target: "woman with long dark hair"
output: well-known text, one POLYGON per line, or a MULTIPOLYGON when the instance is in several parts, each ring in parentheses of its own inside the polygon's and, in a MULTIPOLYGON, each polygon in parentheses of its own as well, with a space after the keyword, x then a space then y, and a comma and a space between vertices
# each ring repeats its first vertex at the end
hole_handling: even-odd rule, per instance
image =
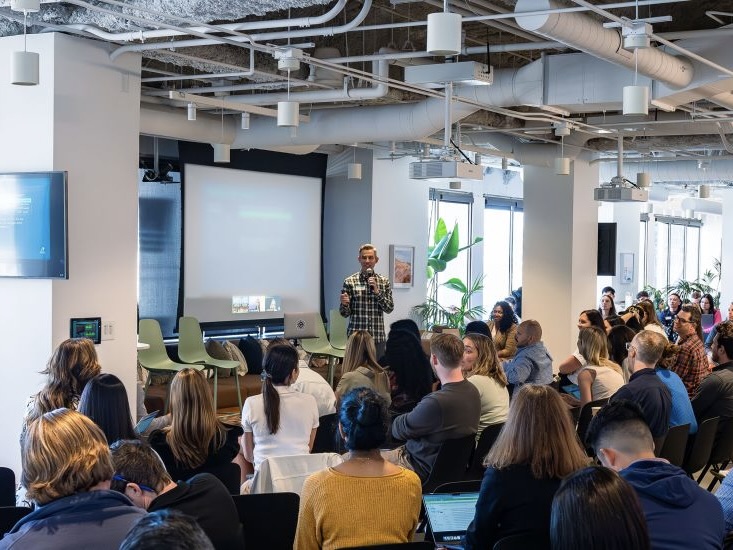
POLYGON ((242 425, 244 430, 243 447, 244 457, 258 469, 262 461, 269 457, 304 454, 308 454, 311 450, 319 422, 317 402, 312 395, 298 392, 289 387, 298 379, 298 351, 291 345, 275 345, 268 346, 263 363, 261 394, 249 397, 245 402, 242 413, 242 425))
POLYGON ((127 393, 123 383, 114 375, 105 373, 97 376, 90 380, 85 387, 79 402, 78 411, 93 420, 103 431, 110 445, 120 439, 137 439, 132 422, 127 393))
POLYGON ((714 326, 721 322, 722 318, 720 310, 715 307, 714 299, 711 294, 707 293, 702 295, 699 303, 702 315, 706 314, 713 315, 713 323, 707 327, 707 331, 703 327, 703 332, 705 340, 714 326))
POLYGON ((491 336, 499 358, 502 359, 514 357, 517 349, 516 342, 517 319, 511 306, 505 301, 499 301, 494 306, 491 316, 491 321, 488 323, 491 336))
POLYGON ((225 473, 227 464, 236 460, 240 451, 239 438, 242 434, 241 427, 226 424, 218 420, 213 404, 212 394, 204 374, 197 370, 187 368, 178 372, 173 378, 170 388, 170 406, 171 424, 166 428, 152 432, 149 439, 151 445, 161 457, 172 479, 188 479, 197 473, 208 472, 220 477, 231 492, 238 492, 238 484, 231 483, 225 473))
POLYGON ((380 360, 380 364, 386 369, 390 379, 391 393, 391 400, 390 411, 394 414, 409 413, 423 397, 432 391, 433 373, 429 360, 422 347, 418 332, 409 329, 395 328, 394 322, 386 339, 385 354, 380 360))
POLYGON ((523 385, 516 393, 510 406, 508 418, 495 443, 484 461, 487 468, 482 482, 474 519, 467 529, 465 550, 489 549, 500 539, 507 536, 531 532, 549 533, 552 499, 563 478, 588 464, 588 459, 580 444, 568 409, 557 391, 546 385, 523 385))
POLYGON ((316 473, 307 478, 302 490, 295 546, 295 550, 334 550, 340 548, 410 542, 415 531, 421 506, 421 482, 414 472, 391 463, 382 457, 379 450, 385 442, 390 419, 385 400, 370 388, 357 388, 342 396, 339 414, 339 429, 348 452, 343 463, 316 473))
POLYGON ((617 312, 615 306, 613 298, 609 295, 605 294, 601 297, 598 311, 604 320, 608 319, 609 317, 613 317, 617 316, 617 312))

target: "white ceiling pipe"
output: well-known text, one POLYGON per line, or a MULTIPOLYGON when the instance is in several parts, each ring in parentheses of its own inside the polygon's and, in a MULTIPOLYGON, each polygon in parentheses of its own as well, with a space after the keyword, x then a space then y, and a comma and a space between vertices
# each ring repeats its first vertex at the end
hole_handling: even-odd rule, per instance
MULTIPOLYGON (((160 29, 112 33, 91 25, 72 24, 63 26, 62 28, 70 28, 87 32, 105 40, 130 42, 137 40, 143 41, 148 39, 191 35, 191 31, 202 33, 208 33, 213 32, 211 28, 199 26, 183 27, 182 30, 160 29)), ((225 24, 217 25, 221 29, 229 31, 245 31, 293 27, 309 27, 329 22, 341 13, 347 0, 338 0, 336 4, 327 12, 319 16, 277 20, 266 20, 251 22, 225 24)))
MULTIPOLYGON (((640 161, 625 159, 624 164, 624 176, 634 182, 637 172, 649 172, 653 182, 676 182, 713 183, 723 181, 733 181, 733 160, 716 160, 711 157, 700 159, 710 163, 704 169, 698 166, 698 160, 684 160, 661 162, 656 162, 652 159, 640 161)), ((609 181, 615 174, 616 164, 609 162, 600 163, 599 172, 601 181, 609 181)))
POLYGON ((686 198, 681 201, 681 208, 685 210, 692 210, 696 213, 701 213, 701 212, 713 214, 722 215, 722 203, 714 200, 695 198, 686 198))
POLYGON ((559 41, 612 63, 634 70, 637 61, 639 73, 674 87, 681 88, 687 86, 693 78, 694 70, 690 62, 683 58, 673 56, 656 48, 645 48, 637 50, 637 58, 636 63, 633 52, 623 49, 622 39, 618 29, 604 28, 601 23, 584 14, 576 13, 566 13, 537 16, 521 16, 521 12, 526 12, 539 9, 550 9, 559 7, 554 0, 518 0, 515 9, 517 23, 525 29, 559 41))
MULTIPOLYGON (((305 91, 306 92, 277 93, 231 96, 228 100, 234 102, 255 105, 271 105, 281 101, 297 101, 301 103, 322 103, 338 101, 351 101, 377 99, 385 96, 389 90, 387 83, 379 82, 369 88, 349 88, 345 87, 341 89, 305 91)), ((389 78, 389 65, 387 61, 373 62, 373 72, 379 78, 389 78)), ((208 91, 216 91, 217 87, 211 87, 208 91)))
MULTIPOLYGON (((174 49, 200 46, 215 45, 232 41, 247 43, 251 41, 262 42, 281 39, 324 36, 331 36, 345 33, 356 27, 365 19, 369 12, 372 4, 372 0, 364 0, 361 10, 351 22, 340 26, 322 27, 301 30, 251 34, 247 37, 243 36, 230 36, 225 42, 220 38, 209 38, 162 42, 150 44, 139 44, 123 46, 111 52, 110 57, 113 60, 120 55, 127 52, 135 52, 165 49, 174 49)), ((157 23, 150 22, 151 27, 157 23)))

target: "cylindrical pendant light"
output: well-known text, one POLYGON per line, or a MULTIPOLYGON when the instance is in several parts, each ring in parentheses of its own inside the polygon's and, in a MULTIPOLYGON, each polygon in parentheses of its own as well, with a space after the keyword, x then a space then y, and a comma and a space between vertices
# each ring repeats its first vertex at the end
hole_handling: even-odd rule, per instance
POLYGON ((35 52, 21 51, 13 51, 11 61, 11 84, 29 86, 39 84, 39 54, 35 52))
POLYGON ((639 187, 646 188, 650 187, 652 183, 651 181, 651 177, 650 173, 646 172, 637 173, 637 180, 636 182, 639 187))
POLYGON ((460 14, 444 12, 437 12, 428 15, 427 35, 427 51, 433 55, 446 56, 451 56, 458 55, 461 51, 462 27, 462 18, 460 14))
POLYGON ((623 115, 648 115, 649 92, 649 88, 646 86, 625 86, 623 89, 623 115))
POLYGON ((11 0, 11 10, 15 11, 26 12, 38 12, 40 9, 40 0, 11 0))
POLYGON ((246 130, 250 129, 250 113, 244 111, 241 115, 241 129, 246 130))
POLYGON ((558 175, 570 175, 570 158, 564 157, 557 157, 554 162, 555 166, 555 173, 558 175))
POLYGON ((214 150, 214 162, 219 163, 226 163, 230 162, 230 145, 225 143, 213 143, 212 146, 214 150))
POLYGON ((297 127, 299 124, 299 103, 294 101, 282 101, 277 103, 277 125, 280 127, 297 127))
POLYGON ((362 180, 362 163, 348 163, 347 168, 347 175, 348 179, 362 180))
POLYGON ((187 117, 189 121, 195 121, 197 117, 197 112, 196 105, 193 103, 189 103, 187 107, 187 117))

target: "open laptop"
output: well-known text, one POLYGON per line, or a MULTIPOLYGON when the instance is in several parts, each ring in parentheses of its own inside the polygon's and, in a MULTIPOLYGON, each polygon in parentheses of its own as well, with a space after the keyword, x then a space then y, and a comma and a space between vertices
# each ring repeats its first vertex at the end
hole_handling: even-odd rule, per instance
POLYGON ((290 339, 316 338, 318 336, 316 327, 318 323, 322 323, 319 313, 311 312, 304 312, 300 313, 284 313, 284 337, 290 339))
POLYGON ((713 314, 701 314, 701 327, 704 332, 709 332, 713 327, 715 325, 714 316, 713 314))
POLYGON ((463 549, 462 540, 466 533, 468 527, 475 515, 475 508, 479 492, 465 492, 463 493, 436 493, 423 495, 423 499, 427 518, 434 541, 436 545, 451 549, 463 549))

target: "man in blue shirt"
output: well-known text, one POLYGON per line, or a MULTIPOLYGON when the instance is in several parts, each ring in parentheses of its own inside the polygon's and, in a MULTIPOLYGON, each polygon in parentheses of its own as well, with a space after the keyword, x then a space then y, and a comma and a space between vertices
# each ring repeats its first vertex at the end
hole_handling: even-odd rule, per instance
POLYGON ((516 332, 517 352, 514 358, 504 363, 504 369, 509 383, 514 385, 515 389, 524 384, 549 384, 553 381, 552 358, 541 340, 542 336, 542 328, 536 320, 526 320, 519 324, 516 332))
POLYGON ((603 465, 616 471, 635 489, 645 515, 652 547, 668 550, 711 550, 721 548, 725 530, 722 508, 715 496, 701 488, 680 468, 654 456, 654 442, 641 410, 634 402, 619 400, 602 408, 592 420, 587 433, 587 440, 603 465))

